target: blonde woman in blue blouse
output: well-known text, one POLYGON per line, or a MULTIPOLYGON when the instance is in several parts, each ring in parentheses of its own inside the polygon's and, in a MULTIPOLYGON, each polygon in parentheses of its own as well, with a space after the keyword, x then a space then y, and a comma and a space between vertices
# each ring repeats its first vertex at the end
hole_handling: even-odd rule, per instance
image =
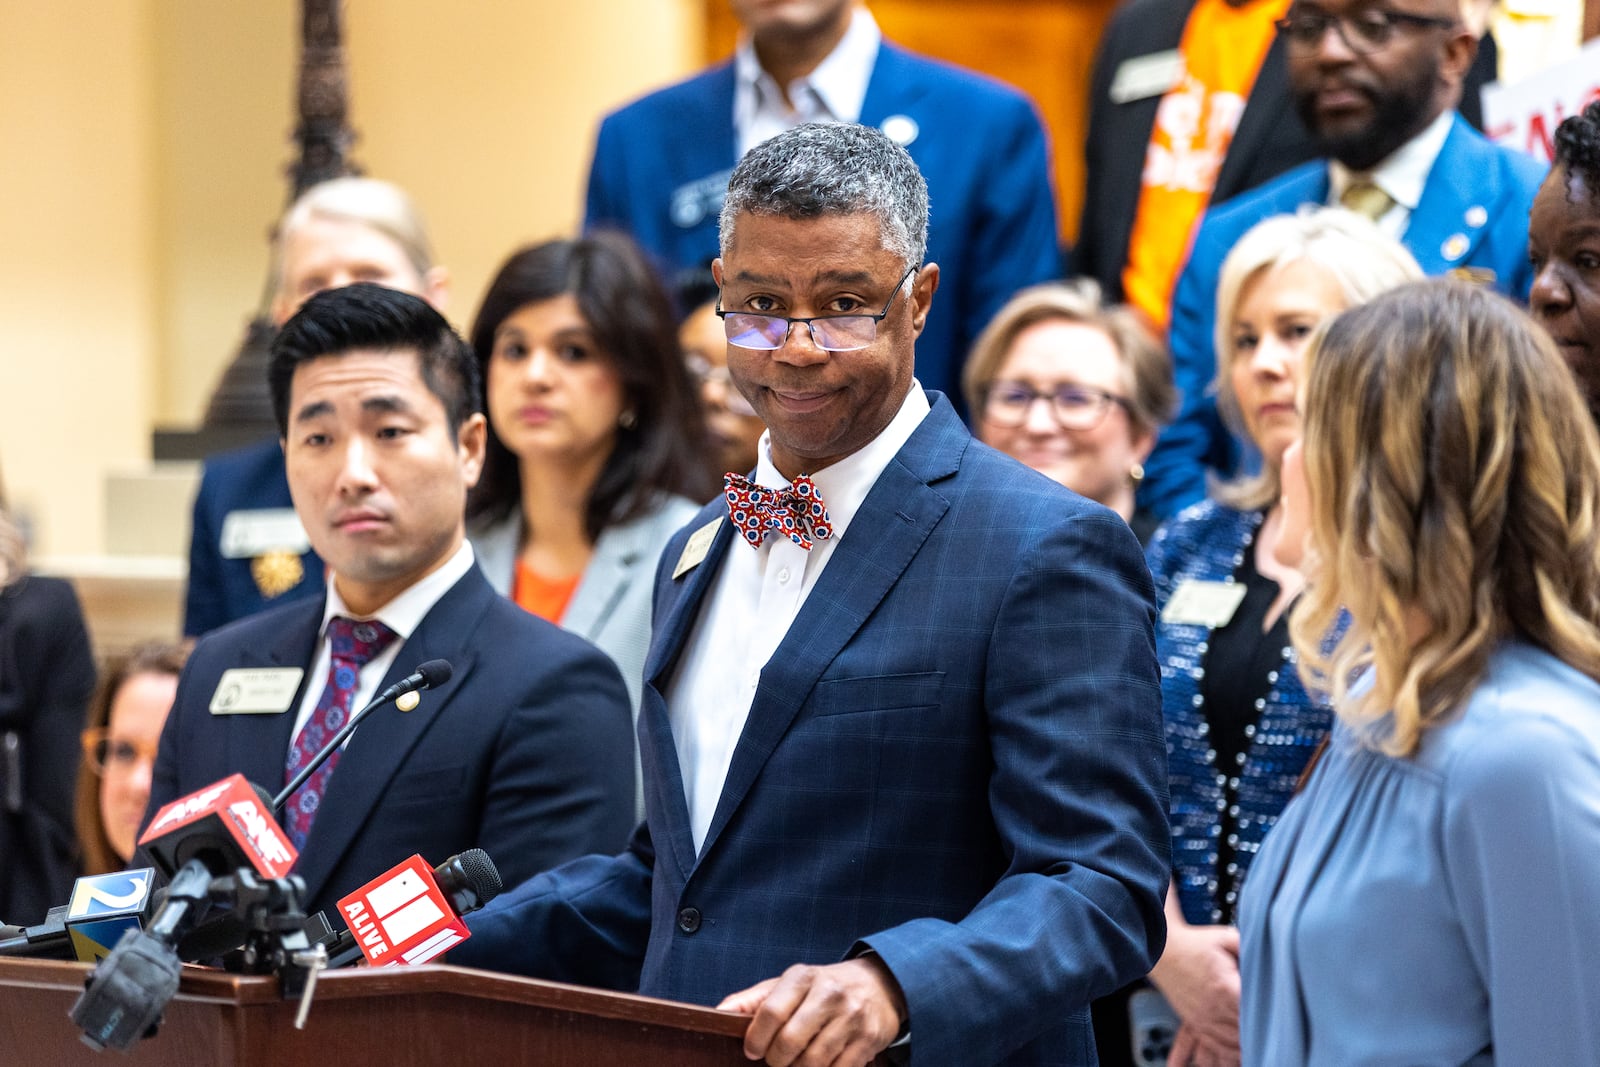
POLYGON ((1600 610, 1600 439, 1567 365, 1549 339, 1508 301, 1466 283, 1438 281, 1408 286, 1334 320, 1309 355, 1302 454, 1291 448, 1287 462, 1305 480, 1308 588, 1290 627, 1304 673, 1331 692, 1338 722, 1305 790, 1288 806, 1258 856, 1240 906, 1243 1062, 1264 1065, 1559 1065, 1600 1063, 1600 610), (1344 611, 1350 626, 1330 650, 1321 637, 1344 611))

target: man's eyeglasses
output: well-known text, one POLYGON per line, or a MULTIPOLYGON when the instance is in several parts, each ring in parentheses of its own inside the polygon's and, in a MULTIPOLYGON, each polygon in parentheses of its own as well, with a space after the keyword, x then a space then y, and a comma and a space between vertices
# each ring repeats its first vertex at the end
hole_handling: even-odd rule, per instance
POLYGON ((1283 35, 1289 49, 1300 52, 1312 52, 1319 48, 1330 26, 1335 27, 1342 41, 1354 53, 1365 55, 1380 51, 1392 41, 1398 28, 1449 28, 1457 25, 1457 19, 1420 15, 1380 8, 1367 8, 1353 14, 1337 16, 1317 11, 1292 12, 1275 23, 1278 32, 1283 35))
POLYGON ((95 773, 100 775, 130 773, 142 763, 153 766, 157 755, 156 746, 142 742, 111 737, 106 727, 86 729, 80 737, 86 760, 95 773))
POLYGON ((1127 400, 1102 390, 1067 384, 1042 393, 1024 382, 999 381, 992 384, 986 392, 983 413, 985 419, 999 428, 1013 429, 1024 425, 1036 400, 1047 400, 1054 419, 1062 428, 1070 430, 1089 430, 1100 424, 1113 406, 1120 406, 1131 415, 1133 409, 1127 400))
POLYGON ((687 353, 685 357, 686 365, 691 373, 701 385, 716 384, 722 389, 724 396, 723 402, 730 413, 742 416, 753 416, 758 414, 733 383, 728 369, 724 366, 716 365, 696 353, 687 353))
POLYGON ((724 311, 720 304, 720 293, 715 314, 722 318, 729 343, 739 347, 755 350, 776 350, 784 346, 794 324, 806 324, 813 344, 826 351, 843 352, 863 349, 875 342, 878 324, 885 318, 904 285, 918 268, 914 264, 902 277, 878 314, 851 314, 802 318, 747 312, 724 311))

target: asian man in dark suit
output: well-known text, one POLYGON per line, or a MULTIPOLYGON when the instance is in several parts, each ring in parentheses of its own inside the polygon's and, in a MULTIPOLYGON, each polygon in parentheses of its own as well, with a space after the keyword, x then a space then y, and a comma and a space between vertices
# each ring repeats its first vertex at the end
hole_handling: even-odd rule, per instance
POLYGON ((481 469, 485 437, 474 355, 437 312, 418 297, 370 283, 314 295, 285 325, 272 345, 271 386, 294 504, 311 544, 331 569, 326 597, 285 604, 222 628, 201 639, 187 665, 161 739, 147 818, 164 804, 236 772, 276 792, 358 706, 429 659, 446 658, 454 672, 408 713, 384 707, 362 722, 342 751, 290 798, 282 822, 301 852, 295 871, 306 880, 309 910, 323 909, 415 852, 434 862, 473 846, 486 849, 510 881, 588 852, 621 848, 633 823, 633 750, 628 696, 612 661, 584 641, 528 614, 493 592, 464 539, 464 497, 481 469), (255 668, 259 689, 248 706, 229 699, 225 671, 255 668))
MULTIPOLYGON (((184 635, 194 637, 268 607, 304 597, 321 600, 325 585, 324 567, 294 513, 280 443, 271 438, 207 458, 193 506, 184 617, 184 635)), ((435 262, 422 216, 408 195, 395 184, 372 178, 344 177, 321 182, 300 195, 278 224, 273 243, 278 270, 270 310, 273 326, 281 326, 306 298, 322 290, 365 280, 418 295, 443 312, 449 297, 449 273, 435 262)))
POLYGON ((752 150, 733 173, 721 219, 720 283, 733 380, 768 426, 753 480, 731 475, 726 492, 672 539, 662 556, 640 726, 648 821, 621 856, 584 858, 520 886, 481 912, 455 961, 713 1005, 752 1015, 744 1051, 771 1064, 863 1064, 892 1044, 918 1064, 1093 1064, 1087 1003, 1138 975, 1160 954, 1169 853, 1151 585, 1134 538, 1115 515, 974 441, 944 397, 913 379, 913 348, 939 287, 940 267, 925 261, 927 188, 909 155, 873 128, 815 123, 784 132, 752 150))

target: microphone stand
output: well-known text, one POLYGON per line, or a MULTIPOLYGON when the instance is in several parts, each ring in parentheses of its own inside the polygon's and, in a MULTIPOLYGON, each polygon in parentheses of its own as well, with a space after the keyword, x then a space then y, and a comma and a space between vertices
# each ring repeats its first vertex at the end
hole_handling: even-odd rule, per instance
POLYGON ((367 715, 378 707, 405 694, 388 693, 382 694, 355 713, 346 723, 286 785, 270 802, 274 814, 280 813, 287 802, 312 774, 316 772, 329 757, 341 747, 367 715))

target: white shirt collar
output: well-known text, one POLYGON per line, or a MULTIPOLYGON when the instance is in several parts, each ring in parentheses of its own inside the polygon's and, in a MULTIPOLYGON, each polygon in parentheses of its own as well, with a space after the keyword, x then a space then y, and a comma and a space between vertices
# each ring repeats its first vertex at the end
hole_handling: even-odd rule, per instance
POLYGON ((750 35, 742 33, 735 54, 736 87, 733 119, 741 156, 756 144, 785 129, 810 121, 859 122, 866 94, 882 38, 877 24, 868 10, 855 8, 850 24, 840 41, 810 74, 795 79, 787 88, 792 109, 784 104, 784 95, 771 75, 761 67, 750 35))
MULTIPOLYGON (((931 410, 922 386, 914 379, 900 408, 890 422, 872 441, 848 456, 818 471, 808 472, 824 502, 835 539, 842 537, 869 492, 884 470, 931 410)), ((770 455, 770 430, 760 438, 755 481, 764 486, 780 489, 791 484, 775 467, 770 455)), ((763 547, 773 543, 770 537, 763 547)))
POLYGON ((1430 173, 1452 128, 1455 112, 1447 108, 1418 134, 1399 148, 1366 174, 1355 172, 1336 160, 1329 160, 1330 203, 1338 203, 1345 189, 1355 180, 1370 180, 1408 212, 1414 211, 1419 203, 1430 173))
POLYGON ((440 598, 474 566, 475 558, 471 544, 464 538, 457 550, 440 565, 370 615, 359 615, 351 611, 338 593, 334 577, 330 575, 321 632, 325 634, 328 622, 336 615, 356 619, 378 619, 396 633, 402 642, 408 639, 440 598))

